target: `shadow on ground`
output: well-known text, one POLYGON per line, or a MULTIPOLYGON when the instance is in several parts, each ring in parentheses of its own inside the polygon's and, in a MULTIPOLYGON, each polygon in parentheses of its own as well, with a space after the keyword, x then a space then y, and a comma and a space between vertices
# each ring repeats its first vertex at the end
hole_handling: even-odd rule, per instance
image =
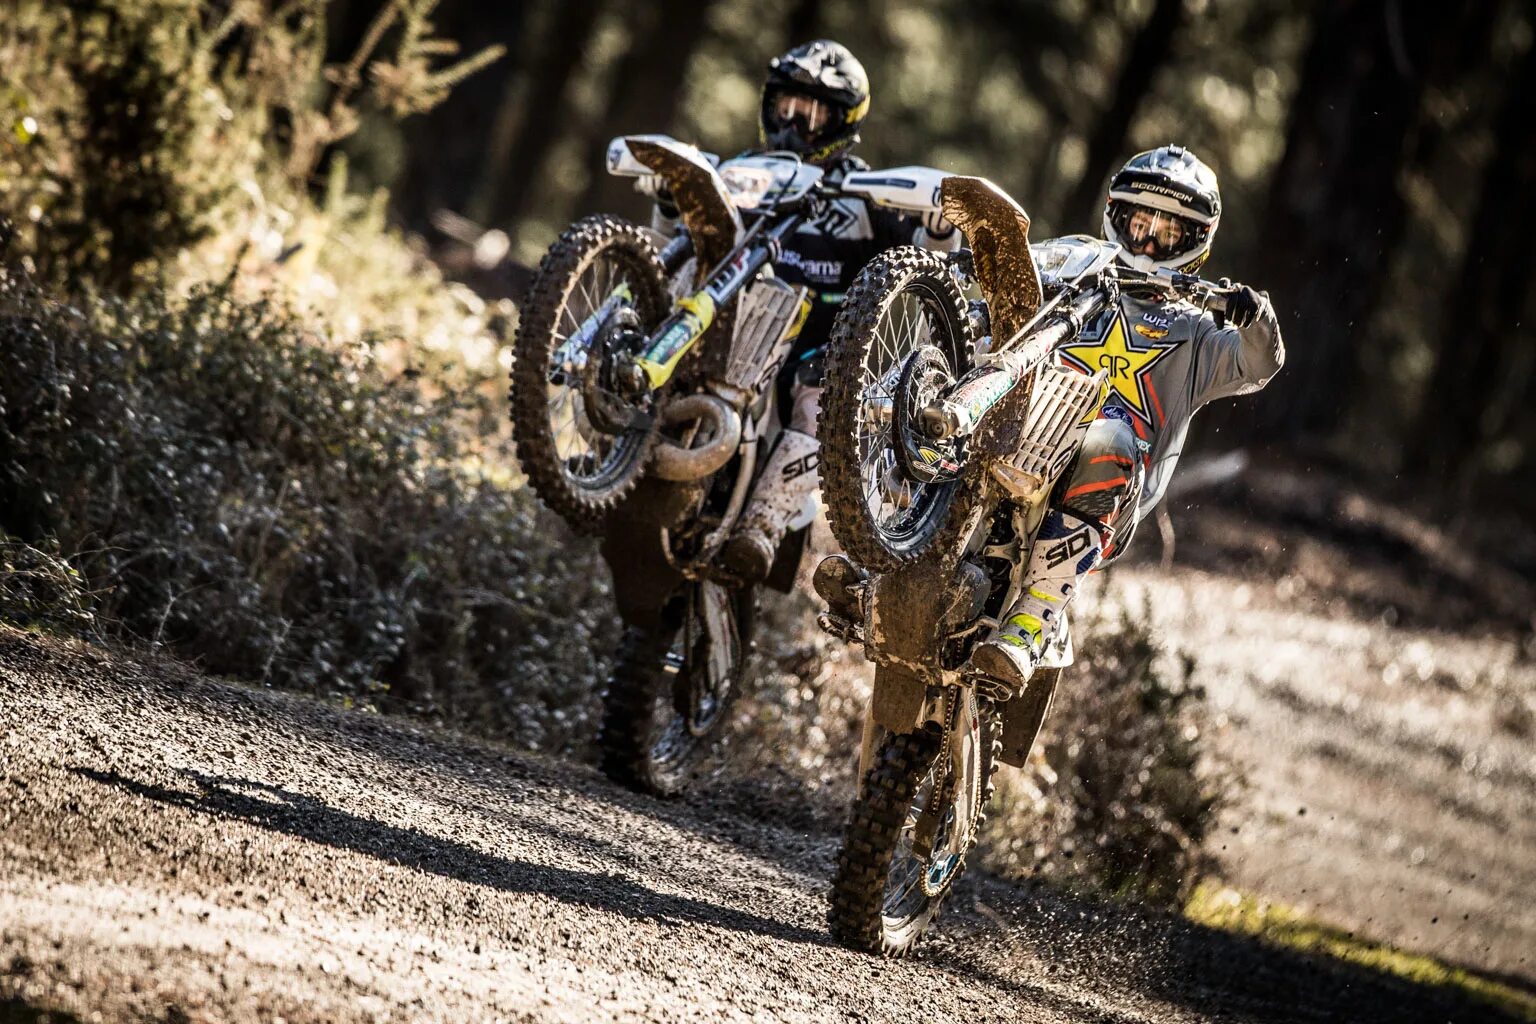
MULTIPOLYGON (((929 944, 919 959, 954 976, 958 984, 984 983, 1036 1003, 1054 1001, 1039 983, 1041 969, 1058 980, 1113 997, 1131 992, 1215 1019, 1240 1019, 1269 1024, 1308 1021, 1388 1021, 1418 1024, 1472 1021, 1496 1024, 1521 1020, 1456 988, 1419 984, 1354 964, 1276 947, 1253 938, 1194 925, 1177 917, 1033 886, 1015 886, 980 875, 957 896, 957 904, 985 904, 987 912, 961 911, 929 944)), ((462 843, 359 816, 281 787, 230 777, 183 771, 193 789, 183 790, 138 781, 118 773, 76 768, 77 774, 150 800, 363 854, 386 863, 508 892, 532 894, 636 918, 718 926, 792 943, 828 945, 827 934, 706 901, 656 892, 618 874, 579 871, 486 854, 462 843)), ((592 838, 520 818, 512 827, 538 827, 560 842, 592 842, 592 838)))
MULTIPOLYGON (((229 777, 212 776, 188 770, 181 773, 198 787, 195 793, 133 780, 118 773, 76 767, 77 774, 156 802, 240 821, 302 839, 356 852, 395 865, 508 892, 535 894, 637 919, 706 924, 798 943, 827 944, 828 936, 786 923, 691 898, 656 892, 618 874, 585 872, 490 855, 465 844, 358 816, 277 786, 229 777)), ((548 829, 548 834, 565 842, 573 841, 562 830, 548 829)))
POLYGON ((1131 989, 1149 998, 1188 1008, 1200 1016, 1277 1024, 1284 1022, 1392 1022, 1396 1024, 1497 1024, 1530 1021, 1456 987, 1419 983, 1354 963, 1276 946, 1259 939, 1195 924, 1174 915, 1074 895, 1040 885, 1012 886, 984 875, 972 881, 955 902, 967 905, 969 895, 981 906, 954 915, 944 947, 923 955, 931 962, 1007 990, 1018 988, 1008 971, 1008 958, 976 953, 981 948, 1037 958, 1062 979, 1109 991, 1131 989))

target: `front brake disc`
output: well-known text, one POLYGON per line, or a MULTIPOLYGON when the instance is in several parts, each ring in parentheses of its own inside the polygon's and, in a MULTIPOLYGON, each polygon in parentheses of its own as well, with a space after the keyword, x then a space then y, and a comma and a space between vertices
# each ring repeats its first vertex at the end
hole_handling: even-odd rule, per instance
POLYGON ((594 427, 608 434, 617 434, 642 424, 647 412, 624 399, 617 375, 624 358, 645 342, 638 314, 631 305, 619 304, 597 328, 591 348, 594 358, 589 357, 581 371, 582 393, 588 419, 594 427))
POLYGON ((952 479, 959 465, 954 442, 933 440, 926 436, 921 423, 921 411, 938 398, 954 381, 943 352, 935 346, 924 345, 911 353, 903 362, 896 384, 893 406, 893 428, 897 442, 896 449, 902 466, 909 476, 924 483, 952 479))

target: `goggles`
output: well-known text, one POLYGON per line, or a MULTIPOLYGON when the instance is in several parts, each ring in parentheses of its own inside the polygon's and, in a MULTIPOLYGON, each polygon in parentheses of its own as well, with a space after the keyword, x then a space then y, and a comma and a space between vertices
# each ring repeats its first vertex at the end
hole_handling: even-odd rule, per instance
POLYGON ((1159 261, 1172 259, 1191 251, 1199 245, 1204 234, 1202 226, 1184 217, 1164 211, 1117 199, 1110 204, 1109 218, 1119 237, 1118 241, 1132 254, 1149 256, 1159 261))
POLYGON ((789 92, 783 92, 772 98, 768 108, 773 127, 784 128, 795 125, 806 139, 812 139, 825 128, 831 120, 832 112, 830 106, 822 100, 807 95, 789 92))

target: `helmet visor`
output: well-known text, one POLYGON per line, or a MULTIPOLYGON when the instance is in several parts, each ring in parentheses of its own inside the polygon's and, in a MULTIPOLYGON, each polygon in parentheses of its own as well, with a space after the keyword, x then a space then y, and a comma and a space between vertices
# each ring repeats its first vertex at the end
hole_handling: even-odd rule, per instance
POLYGON ((779 130, 793 127, 799 136, 807 141, 813 141, 828 126, 832 118, 831 106, 822 100, 804 94, 785 91, 770 98, 767 112, 771 128, 779 130))
POLYGON ((1119 236, 1118 240, 1127 250, 1136 255, 1144 255, 1159 261, 1173 259, 1191 251, 1199 245, 1204 232, 1202 227, 1191 220, 1169 212, 1133 203, 1117 200, 1110 204, 1110 220, 1119 236))

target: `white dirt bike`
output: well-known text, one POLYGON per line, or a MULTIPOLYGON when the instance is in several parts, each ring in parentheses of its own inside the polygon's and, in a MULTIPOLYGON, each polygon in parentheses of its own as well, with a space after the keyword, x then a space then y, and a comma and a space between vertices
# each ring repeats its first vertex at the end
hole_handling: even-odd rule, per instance
MULTIPOLYGON (((711 567, 746 505, 762 463, 779 431, 775 385, 810 306, 806 291, 775 278, 771 267, 785 240, 838 196, 854 196, 918 213, 936 210, 941 171, 918 167, 848 173, 832 180, 791 153, 750 154, 722 162, 668 136, 615 138, 608 148, 609 173, 653 180, 669 191, 681 214, 682 228, 670 242, 620 218, 600 214, 573 223, 544 256, 523 303, 512 368, 511 413, 520 461, 535 492, 576 531, 601 537, 625 631, 606 691, 599 740, 604 770, 618 781, 659 794, 677 793, 690 782, 721 736, 730 706, 744 684, 755 606, 754 589, 729 585, 711 567)), ((786 543, 768 583, 787 590, 802 551, 800 543, 786 543)))
POLYGON ((1064 623, 1024 694, 998 706, 980 698, 961 666, 1016 599, 1054 484, 1066 473, 1107 394, 1106 379, 1057 365, 1053 353, 1117 303, 1123 289, 1161 291, 1224 310, 1226 294, 1216 286, 1187 275, 1139 273, 1115 262, 1118 246, 1083 235, 1031 246, 1027 213, 986 180, 956 176, 941 182, 942 213, 964 233, 970 248, 945 257, 913 248, 893 249, 867 265, 844 301, 829 344, 821 421, 823 494, 834 534, 854 565, 830 558, 817 567, 817 589, 830 604, 822 628, 863 648, 877 670, 863 735, 859 789, 837 864, 829 912, 829 928, 844 943, 896 956, 910 949, 939 910, 977 839, 999 763, 1024 764, 1073 649, 1064 623), (964 289, 975 284, 984 300, 967 302, 964 289))

